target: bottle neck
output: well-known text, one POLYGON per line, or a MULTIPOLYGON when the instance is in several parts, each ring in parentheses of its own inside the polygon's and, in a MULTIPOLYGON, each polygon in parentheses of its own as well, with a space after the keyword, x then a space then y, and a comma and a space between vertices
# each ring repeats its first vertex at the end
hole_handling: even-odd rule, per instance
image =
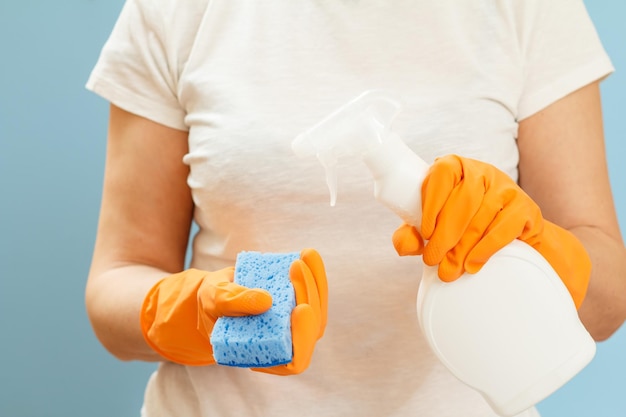
POLYGON ((395 133, 388 133, 384 141, 373 147, 364 155, 363 160, 369 169, 374 180, 374 192, 376 199, 392 210, 404 221, 418 228, 421 224, 421 185, 427 173, 429 165, 415 154, 395 133))

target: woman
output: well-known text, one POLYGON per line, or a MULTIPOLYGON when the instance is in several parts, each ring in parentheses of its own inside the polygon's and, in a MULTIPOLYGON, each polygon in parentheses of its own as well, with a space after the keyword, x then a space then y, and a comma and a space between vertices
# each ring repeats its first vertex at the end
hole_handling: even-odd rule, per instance
MULTIPOLYGON (((163 362, 147 384, 144 416, 273 415, 382 415, 493 416, 481 396, 454 378, 433 356, 420 333, 415 316, 415 299, 421 271, 414 259, 395 254, 420 254, 438 268, 443 279, 454 280, 462 271, 474 272, 498 247, 517 237, 547 251, 541 253, 556 267, 578 305, 580 318, 596 341, 610 337, 626 318, 626 255, 613 206, 604 153, 599 82, 613 70, 581 1, 472 2, 378 1, 347 2, 315 1, 284 2, 128 0, 87 86, 111 102, 107 158, 101 217, 86 297, 93 328, 104 346, 119 359, 163 362), (319 163, 296 159, 289 148, 293 138, 344 102, 371 87, 399 91, 407 107, 393 126, 412 148, 432 165, 431 178, 454 178, 447 186, 422 189, 431 222, 423 237, 440 243, 423 248, 414 229, 403 226, 389 239, 400 221, 371 197, 371 183, 358 163, 341 166, 339 205, 331 209, 319 163), (222 305, 220 286, 260 301, 264 294, 230 284, 235 256, 239 251, 288 252, 309 247, 292 278, 308 289, 300 292, 300 303, 313 309, 302 326, 294 326, 294 363, 268 371, 289 377, 212 365, 208 337, 216 305, 222 305), (488 206, 493 219, 502 207, 504 228, 482 222, 477 230, 470 220, 488 206), (442 213, 465 212, 464 222, 451 229, 436 218, 442 213), (480 182, 487 177, 491 185, 477 197, 460 186, 480 182), (192 219, 197 225, 189 270, 185 256, 192 219), (327 317, 324 270, 317 252, 322 256, 328 278, 327 317), (467 198, 447 199, 456 190, 467 198), (168 330, 168 319, 175 320, 175 330, 168 330), (470 250, 482 246, 479 257, 470 250)), ((261 300, 251 311, 237 309, 233 314, 251 314, 266 308, 261 300)))

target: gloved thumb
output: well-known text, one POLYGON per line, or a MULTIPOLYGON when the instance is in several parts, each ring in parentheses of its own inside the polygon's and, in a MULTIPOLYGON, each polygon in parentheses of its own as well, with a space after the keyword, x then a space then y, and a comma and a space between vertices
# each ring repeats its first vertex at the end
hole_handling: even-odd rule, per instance
POLYGON ((422 255, 424 248, 424 243, 422 238, 416 229, 417 228, 405 223, 395 231, 392 237, 392 241, 395 249, 399 256, 405 256, 422 255))
POLYGON ((209 316, 212 322, 223 316, 233 316, 233 317, 262 314, 271 308, 272 304, 272 298, 269 292, 265 290, 256 288, 252 289, 228 281, 212 282, 209 278, 202 285, 198 293, 198 301, 199 307, 205 315, 209 316))

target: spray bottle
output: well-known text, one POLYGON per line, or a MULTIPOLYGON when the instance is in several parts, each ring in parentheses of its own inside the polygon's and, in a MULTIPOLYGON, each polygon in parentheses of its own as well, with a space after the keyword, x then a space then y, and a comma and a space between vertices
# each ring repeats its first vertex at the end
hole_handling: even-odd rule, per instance
MULTIPOLYGON (((543 256, 524 242, 515 240, 492 256, 477 274, 466 274, 448 284, 438 278, 437 267, 424 265, 417 300, 417 315, 425 338, 440 361, 461 381, 481 393, 495 412, 502 416, 513 416, 533 406, 564 385, 588 364, 595 354, 595 343, 580 321, 574 304, 564 284, 543 256)), ((415 154, 391 129, 391 123, 401 109, 401 103, 387 91, 370 90, 355 98, 297 137, 292 144, 295 154, 300 157, 317 156, 326 171, 332 206, 336 200, 336 167, 341 157, 360 157, 373 176, 375 198, 396 213, 401 219, 419 229, 421 222, 421 185, 430 166, 415 154)))

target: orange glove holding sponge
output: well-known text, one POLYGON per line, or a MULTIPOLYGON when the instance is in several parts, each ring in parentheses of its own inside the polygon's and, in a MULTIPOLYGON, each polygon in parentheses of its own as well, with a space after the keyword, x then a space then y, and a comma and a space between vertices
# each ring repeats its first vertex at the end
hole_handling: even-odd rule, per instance
POLYGON ((490 164, 456 155, 449 155, 436 160, 430 169, 422 185, 422 213, 421 235, 414 227, 404 224, 394 232, 393 243, 398 255, 422 255, 426 265, 438 265, 438 275, 443 281, 450 282, 461 276, 464 272, 477 273, 493 254, 515 239, 524 241, 544 256, 557 273, 568 289, 577 308, 581 305, 586 293, 590 277, 591 263, 588 254, 579 240, 570 232, 544 219, 538 206, 510 177, 490 164), (424 247, 424 239, 429 240, 424 247))
MULTIPOLYGON (((148 293, 141 308, 140 321, 142 332, 147 343, 162 356, 176 363, 187 365, 215 365, 210 337, 215 321, 222 316, 240 316, 262 314, 272 306, 272 298, 268 292, 261 289, 252 289, 233 283, 235 269, 231 267, 212 272, 191 269, 167 277, 158 282, 148 293)), ((302 372, 308 367, 317 340, 322 337, 326 323, 328 289, 323 262, 316 250, 306 249, 301 252, 300 259, 293 262, 290 268, 290 278, 295 290, 296 306, 291 314, 293 353, 293 360, 289 364, 254 370, 281 375, 288 375, 302 372)))

